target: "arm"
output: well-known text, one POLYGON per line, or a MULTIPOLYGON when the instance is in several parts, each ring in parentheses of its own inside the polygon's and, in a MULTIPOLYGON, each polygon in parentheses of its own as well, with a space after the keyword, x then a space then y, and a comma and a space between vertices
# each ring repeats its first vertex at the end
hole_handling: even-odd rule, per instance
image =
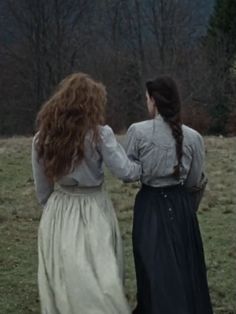
POLYGON ((126 152, 128 156, 131 160, 138 161, 139 159, 138 148, 136 135, 135 130, 135 126, 133 125, 131 125, 127 132, 126 142, 125 147, 126 152))
POLYGON ((111 172, 118 178, 127 182, 131 181, 135 181, 139 180, 141 173, 141 166, 137 163, 129 159, 122 146, 118 143, 114 134, 111 128, 107 126, 102 127, 101 134, 101 146, 100 148, 103 159, 105 163, 111 172))
POLYGON ((203 139, 199 134, 193 146, 193 157, 190 170, 187 178, 185 184, 190 193, 195 210, 197 210, 199 206, 204 193, 205 188, 207 183, 207 178, 205 172, 205 148, 203 139))
POLYGON ((44 172, 43 169, 42 161, 38 161, 38 156, 35 145, 36 139, 36 137, 34 137, 32 145, 32 164, 33 176, 35 185, 36 193, 37 198, 40 204, 43 206, 45 205, 50 195, 53 191, 54 187, 54 184, 49 181, 44 172))

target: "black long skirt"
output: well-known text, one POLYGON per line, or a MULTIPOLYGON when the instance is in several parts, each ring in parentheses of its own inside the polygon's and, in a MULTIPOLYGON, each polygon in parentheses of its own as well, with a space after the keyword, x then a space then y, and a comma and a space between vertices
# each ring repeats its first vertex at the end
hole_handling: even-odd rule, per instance
POLYGON ((174 186, 162 188, 155 188, 144 185, 137 194, 134 209, 133 236, 133 248, 137 281, 137 306, 133 313, 138 314, 211 314, 213 313, 209 294, 203 248, 196 212, 193 208, 189 194, 183 186, 174 186))

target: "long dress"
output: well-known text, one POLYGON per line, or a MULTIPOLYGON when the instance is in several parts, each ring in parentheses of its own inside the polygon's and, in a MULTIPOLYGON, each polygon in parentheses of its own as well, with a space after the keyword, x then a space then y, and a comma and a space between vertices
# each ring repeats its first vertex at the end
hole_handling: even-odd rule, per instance
POLYGON ((133 233, 133 249, 137 281, 137 305, 133 313, 138 314, 209 314, 213 313, 210 299, 202 241, 197 218, 195 199, 189 191, 200 187, 201 179, 204 175, 204 148, 202 137, 195 131, 183 125, 184 142, 181 175, 179 180, 175 179, 172 174, 177 161, 175 149, 175 143, 169 127, 160 116, 152 120, 132 125, 128 131, 127 150, 129 157, 141 161, 142 169, 142 174, 141 178, 142 186, 136 197, 134 208, 133 233))
POLYGON ((42 314, 130 314, 130 309, 123 289, 123 257, 122 242, 116 215, 110 199, 102 185, 104 176, 102 166, 104 161, 115 175, 127 181, 140 179, 140 166, 128 159, 122 147, 118 144, 112 131, 108 126, 100 128, 101 141, 96 148, 92 142, 90 134, 87 136, 85 146, 85 159, 81 165, 71 173, 61 179, 56 186, 52 186, 44 174, 42 161, 38 161, 36 147, 37 135, 34 140, 32 154, 33 170, 38 200, 44 207, 38 233, 38 253, 39 257, 38 274, 38 280, 41 309, 42 314))

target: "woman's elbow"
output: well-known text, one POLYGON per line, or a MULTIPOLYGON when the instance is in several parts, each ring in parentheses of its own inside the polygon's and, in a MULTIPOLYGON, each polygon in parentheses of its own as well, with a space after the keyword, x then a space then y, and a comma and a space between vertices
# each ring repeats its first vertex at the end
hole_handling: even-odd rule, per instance
POLYGON ((51 191, 47 191, 46 194, 44 190, 43 192, 38 191, 36 192, 37 196, 37 198, 39 205, 42 205, 40 206, 45 207, 46 204, 50 196, 53 191, 54 190, 49 190, 51 191))
POLYGON ((137 164, 136 163, 135 167, 132 167, 128 170, 130 171, 127 171, 120 175, 120 179, 125 182, 127 183, 130 182, 134 182, 139 180, 141 176, 141 166, 137 164))

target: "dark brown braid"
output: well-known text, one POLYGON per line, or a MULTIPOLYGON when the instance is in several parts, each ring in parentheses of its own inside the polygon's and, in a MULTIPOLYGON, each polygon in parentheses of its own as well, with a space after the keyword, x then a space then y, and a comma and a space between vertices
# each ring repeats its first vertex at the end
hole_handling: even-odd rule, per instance
POLYGON ((156 104, 159 113, 163 118, 169 125, 172 131, 172 134, 176 142, 176 151, 178 163, 174 168, 173 174, 176 178, 180 178, 180 171, 181 163, 183 152, 183 133, 182 129, 181 108, 181 103, 178 89, 177 85, 174 80, 170 77, 166 76, 162 76, 152 81, 147 82, 146 85, 149 96, 153 98, 156 104))

